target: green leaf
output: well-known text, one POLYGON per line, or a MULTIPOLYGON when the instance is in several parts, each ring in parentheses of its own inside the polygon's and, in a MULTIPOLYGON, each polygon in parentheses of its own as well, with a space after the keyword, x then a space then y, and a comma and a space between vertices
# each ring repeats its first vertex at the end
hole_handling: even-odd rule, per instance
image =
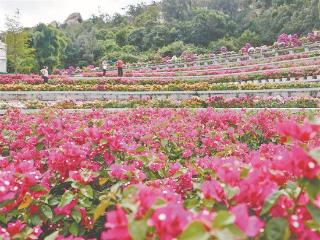
POLYGON ((36 146, 36 150, 39 151, 43 150, 44 149, 44 145, 41 141, 40 143, 37 143, 36 146))
POLYGON ((95 223, 97 219, 104 214, 106 209, 109 205, 109 201, 105 200, 101 201, 101 202, 94 211, 94 221, 95 223))
POLYGON ((53 214, 51 209, 50 207, 46 205, 42 205, 40 208, 41 213, 46 217, 46 218, 51 219, 53 218, 53 214))
POLYGON ((220 228, 234 223, 236 217, 227 211, 219 211, 216 216, 214 220, 213 221, 212 226, 215 228, 220 228))
POLYGON ((56 198, 52 198, 48 200, 48 204, 51 206, 54 206, 59 204, 59 200, 55 197, 56 198))
POLYGON ((283 191, 279 191, 277 190, 267 197, 265 201, 261 212, 261 216, 269 212, 271 208, 272 208, 279 198, 280 196, 284 194, 283 191))
POLYGON ((79 231, 79 227, 77 223, 73 222, 69 229, 69 232, 75 236, 78 236, 79 231))
POLYGON ((44 192, 42 191, 47 192, 47 189, 43 186, 39 184, 32 186, 30 188, 31 191, 40 192, 44 192))
POLYGON ((210 236, 205 227, 202 223, 198 221, 195 221, 188 225, 188 226, 178 238, 180 240, 205 240, 209 239, 210 236))
POLYGON ((54 232, 48 236, 43 239, 45 240, 55 240, 59 235, 59 231, 55 231, 57 232, 54 232))
POLYGON ((35 226, 40 225, 41 221, 40 217, 37 215, 32 215, 30 218, 30 220, 31 224, 35 226))
POLYGON ((7 222, 6 217, 3 213, 1 216, 0 214, 0 222, 5 224, 6 226, 7 222))
POLYGON ((307 206, 307 208, 309 212, 312 216, 315 221, 319 224, 320 224, 320 209, 313 205, 314 204, 309 203, 307 206))
POLYGON ((148 227, 147 220, 143 219, 144 220, 135 221, 133 218, 129 223, 129 230, 130 236, 131 236, 133 240, 136 240, 145 239, 147 233, 148 227))
POLYGON ((60 203, 60 206, 63 207, 68 204, 73 200, 74 196, 70 191, 66 191, 62 196, 60 203))
POLYGON ((137 153, 141 153, 145 151, 147 149, 145 147, 141 146, 139 146, 136 150, 137 153))
POLYGON ((311 180, 307 179, 303 179, 302 181, 307 191, 309 197, 313 200, 315 199, 320 191, 320 180, 318 179, 313 179, 311 180))
POLYGON ((81 223, 80 222, 82 218, 82 217, 79 211, 74 209, 72 211, 72 217, 77 223, 81 223))
POLYGON ((319 163, 317 164, 320 164, 320 148, 317 148, 313 150, 308 154, 319 163))
POLYGON ((231 199, 240 192, 240 191, 239 187, 232 187, 228 185, 227 184, 224 188, 224 190, 229 200, 230 199, 231 199))
POLYGON ((218 231, 216 231, 214 235, 216 236, 218 240, 233 240, 237 239, 238 240, 247 239, 246 235, 237 227, 234 225, 229 225, 229 226, 218 231))
POLYGON ((88 186, 82 187, 80 189, 81 193, 86 197, 92 199, 93 199, 93 191, 90 185, 86 185, 88 186))
POLYGON ((265 234, 266 240, 285 240, 289 239, 290 235, 288 224, 287 220, 282 218, 271 218, 267 223, 265 229, 265 234))

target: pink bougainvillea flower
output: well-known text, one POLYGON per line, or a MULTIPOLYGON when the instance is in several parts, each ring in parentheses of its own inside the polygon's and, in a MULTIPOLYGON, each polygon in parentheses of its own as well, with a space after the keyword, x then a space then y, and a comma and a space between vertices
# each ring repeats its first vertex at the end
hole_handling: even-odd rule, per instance
POLYGON ((219 182, 215 180, 210 180, 212 181, 207 181, 202 184, 201 189, 206 199, 213 199, 218 202, 221 202, 226 198, 224 190, 219 182))
POLYGON ((276 204, 271 208, 270 212, 273 217, 287 217, 289 213, 287 212, 294 207, 294 201, 286 196, 281 196, 278 200, 276 204))
POLYGON ((0 238, 3 240, 11 240, 10 235, 6 229, 5 228, 1 228, 0 226, 0 238))
POLYGON ((235 215, 236 219, 235 220, 235 224, 249 237, 256 237, 261 231, 264 225, 264 222, 259 219, 258 217, 254 216, 249 216, 248 211, 248 207, 244 204, 240 204, 236 206, 232 208, 231 207, 231 212, 235 215))
POLYGON ((55 214, 58 215, 63 215, 70 216, 71 212, 75 206, 76 206, 78 202, 77 199, 73 199, 72 201, 63 207, 56 207, 54 210, 55 214))
POLYGON ((185 210, 181 205, 175 204, 168 204, 167 206, 156 209, 151 218, 151 223, 156 229, 157 233, 159 236, 160 240, 171 240, 177 237, 184 229, 187 225, 192 219, 192 214, 185 210))
POLYGON ((296 140, 303 141, 301 142, 306 142, 313 138, 317 135, 317 130, 318 126, 312 125, 308 123, 304 123, 303 125, 298 125, 295 121, 291 120, 288 120, 283 122, 279 123, 278 128, 278 132, 285 137, 290 137, 296 140))
POLYGON ((7 231, 10 235, 12 237, 19 233, 21 233, 21 231, 25 228, 26 224, 24 224, 19 220, 15 221, 17 222, 12 222, 7 225, 7 231))
POLYGON ((128 226, 128 220, 126 214, 126 213, 122 208, 118 206, 116 210, 107 213, 107 217, 106 218, 107 220, 105 224, 106 231, 102 232, 101 239, 104 240, 131 240, 131 237, 129 233, 128 226))
POLYGON ((34 226, 32 233, 29 237, 29 239, 35 240, 39 239, 40 236, 43 232, 40 226, 36 226, 35 228, 34 226))

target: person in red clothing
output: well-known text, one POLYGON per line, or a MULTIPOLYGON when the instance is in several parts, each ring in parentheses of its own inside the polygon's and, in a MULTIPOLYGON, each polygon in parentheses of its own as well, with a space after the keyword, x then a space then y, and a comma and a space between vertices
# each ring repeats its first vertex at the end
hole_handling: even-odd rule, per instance
POLYGON ((118 77, 123 77, 123 71, 124 63, 120 58, 116 63, 116 64, 118 71, 118 77))

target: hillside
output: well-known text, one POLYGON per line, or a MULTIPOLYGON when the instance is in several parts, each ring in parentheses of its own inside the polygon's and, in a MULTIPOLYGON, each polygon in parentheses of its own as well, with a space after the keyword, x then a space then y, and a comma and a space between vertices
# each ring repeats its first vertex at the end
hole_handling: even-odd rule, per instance
MULTIPOLYGON (((223 46, 227 46, 229 50, 236 50, 240 48, 247 42, 257 45, 266 44, 272 44, 281 32, 305 34, 319 27, 319 0, 185 0, 164 0, 150 5, 141 4, 128 6, 126 14, 122 15, 118 14, 111 16, 104 14, 93 16, 89 19, 83 20, 80 14, 74 13, 63 23, 54 22, 48 26, 40 24, 32 29, 27 30, 29 37, 24 40, 28 47, 35 50, 28 53, 31 57, 24 67, 20 67, 20 71, 34 70, 43 65, 49 65, 51 69, 57 67, 96 65, 103 59, 113 59, 122 58, 128 62, 144 61, 165 56, 180 55, 185 49, 199 53, 218 50, 223 46)), ((12 71, 15 67, 9 51, 9 67, 12 71)), ((12 43, 7 42, 9 50, 12 43)))

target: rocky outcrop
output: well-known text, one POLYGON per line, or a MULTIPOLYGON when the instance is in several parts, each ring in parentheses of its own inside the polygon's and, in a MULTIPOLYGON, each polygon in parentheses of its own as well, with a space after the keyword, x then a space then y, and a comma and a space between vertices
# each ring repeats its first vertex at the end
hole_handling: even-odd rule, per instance
POLYGON ((56 21, 54 21, 50 23, 49 26, 51 26, 57 28, 59 27, 59 23, 56 21))
POLYGON ((82 22, 83 21, 82 17, 80 13, 72 13, 65 21, 64 23, 67 25, 78 24, 82 22))

